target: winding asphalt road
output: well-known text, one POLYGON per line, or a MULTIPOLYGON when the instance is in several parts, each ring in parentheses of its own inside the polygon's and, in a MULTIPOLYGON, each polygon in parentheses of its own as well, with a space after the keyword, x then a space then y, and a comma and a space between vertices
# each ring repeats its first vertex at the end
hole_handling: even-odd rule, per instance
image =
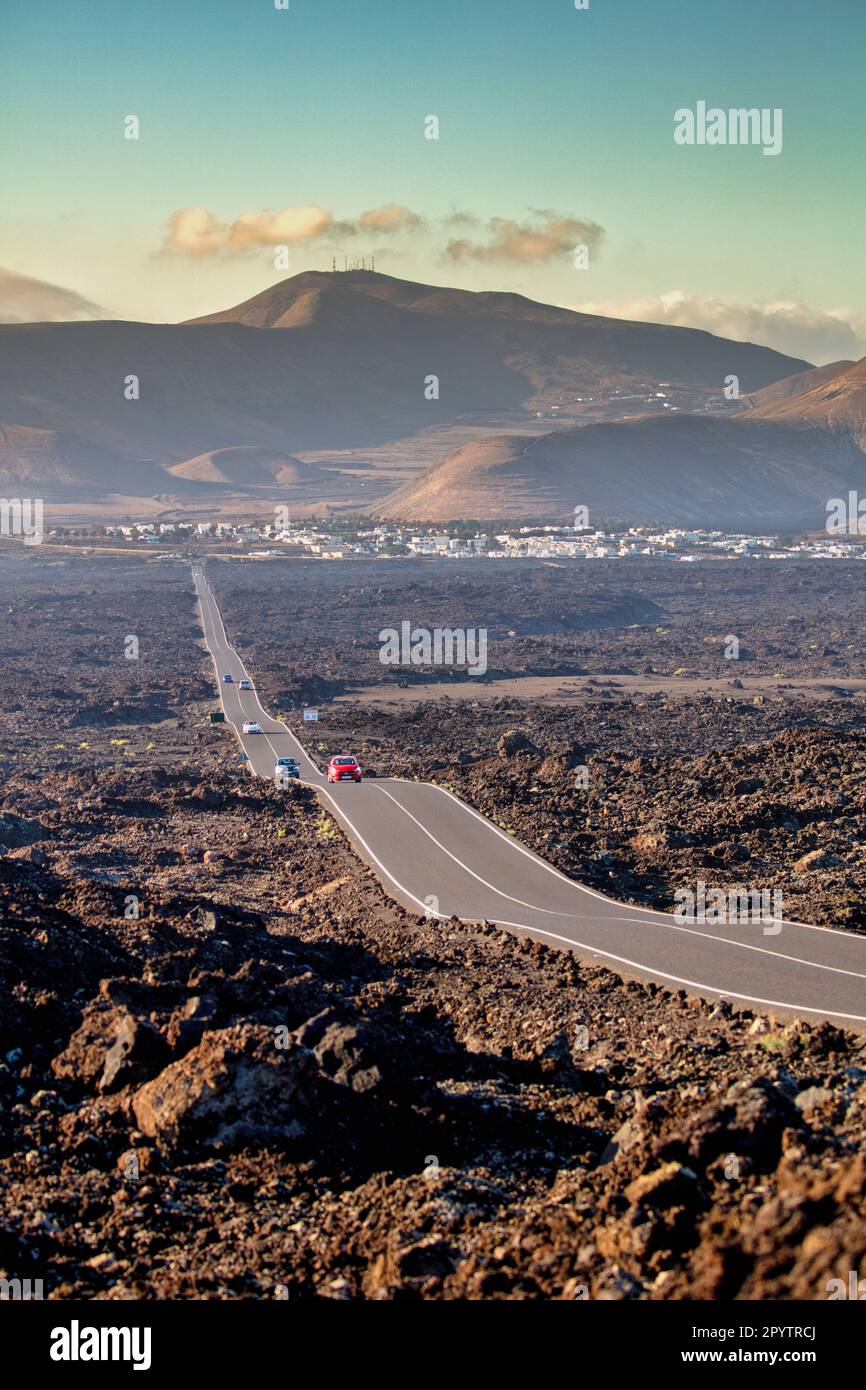
POLYGON ((421 915, 490 921, 574 951, 583 958, 606 961, 637 977, 787 1015, 826 1018, 857 1029, 866 1029, 866 937, 792 922, 776 923, 768 935, 760 925, 679 924, 671 915, 621 904, 568 878, 444 788, 428 783, 389 779, 330 785, 294 734, 262 708, 256 691, 241 691, 237 682, 250 674, 228 640, 216 600, 200 565, 193 568, 206 644, 211 655, 221 703, 255 774, 272 780, 277 756, 297 756, 305 783, 312 786, 342 826, 359 855, 374 869, 388 892, 404 906, 421 915), (243 721, 259 721, 262 735, 242 735, 243 721), (225 673, 233 675, 233 684, 223 683, 225 673))

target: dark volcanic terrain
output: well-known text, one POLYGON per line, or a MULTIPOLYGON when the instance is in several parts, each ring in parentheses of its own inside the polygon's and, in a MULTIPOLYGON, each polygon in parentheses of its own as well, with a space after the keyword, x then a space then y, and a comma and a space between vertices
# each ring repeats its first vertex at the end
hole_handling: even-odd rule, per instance
POLYGON ((470 679, 465 668, 382 665, 379 632, 408 620, 413 627, 467 627, 488 630, 487 681, 514 676, 622 675, 687 678, 770 678, 783 694, 787 682, 805 678, 842 685, 850 677, 866 678, 866 594, 861 563, 713 562, 686 565, 667 561, 559 560, 446 561, 402 559, 373 562, 267 561, 211 565, 209 573, 234 642, 253 667, 273 709, 374 684, 389 687, 439 681, 445 691, 470 679), (726 659, 727 638, 739 637, 739 658, 726 659))
MULTIPOLYGON (((485 924, 425 923, 392 904, 306 789, 284 793, 244 777, 230 732, 206 722, 215 691, 197 632, 189 571, 183 566, 89 560, 49 563, 0 559, 9 602, 2 631, 0 962, 0 1276, 43 1278, 48 1298, 72 1298, 827 1298, 827 1281, 860 1269, 866 1234, 866 1053, 859 1037, 801 1021, 783 1024, 621 977, 485 924), (139 636, 138 660, 125 657, 128 636, 139 636)), ((808 706, 599 701, 571 714, 493 701, 489 708, 427 708, 405 721, 331 705, 317 733, 324 752, 355 736, 384 769, 416 754, 416 773, 435 772, 585 877, 596 872, 594 816, 641 845, 611 847, 607 891, 662 893, 674 872, 708 850, 675 838, 698 832, 711 793, 722 799, 716 829, 779 872, 797 835, 832 846, 814 906, 860 881, 848 848, 862 832, 860 709, 850 700, 808 706), (578 746, 591 770, 587 816, 560 781, 578 746)), ((347 680, 340 625, 385 624, 392 609, 334 566, 308 565, 320 608, 285 567, 245 568, 216 574, 230 629, 266 686, 267 618, 280 613, 281 660, 272 679, 288 695, 332 662, 331 681, 347 680)), ((601 598, 588 565, 586 593, 573 583, 570 602, 604 625, 567 632, 598 671, 615 641, 651 643, 654 629, 604 626, 648 603, 667 610, 678 650, 696 630, 686 589, 676 610, 670 576, 601 598)), ((774 578, 728 565, 712 600, 727 603, 733 583, 759 649, 775 622, 774 578)), ((544 638, 545 580, 514 572, 515 592, 503 587, 496 620, 530 622, 559 662, 559 630, 544 638)), ((807 626, 788 654, 808 664, 813 606, 825 601, 831 566, 789 607, 807 626)), ((462 576, 440 568, 443 612, 451 612, 462 576)), ((862 619, 852 601, 839 626, 859 651, 862 619)))
MULTIPOLYGON (((263 567, 216 566, 212 571, 228 622, 254 672, 266 706, 288 712, 299 703, 341 697, 323 708, 314 734, 321 758, 351 750, 375 773, 440 781, 530 844, 563 871, 615 896, 662 909, 673 908, 675 891, 698 881, 723 888, 748 883, 782 892, 786 917, 866 931, 866 693, 846 683, 866 675, 866 606, 857 565, 714 563, 691 566, 611 562, 505 563, 291 566, 289 576, 263 581, 263 567), (467 673, 457 668, 382 666, 377 632, 406 620, 417 626, 490 626, 485 698, 461 694, 467 673), (509 688, 548 689, 550 676, 586 675, 581 701, 496 695, 497 677, 509 688), (284 590, 292 590, 291 651, 285 649, 280 607, 284 590), (739 658, 725 659, 726 637, 740 635, 739 658), (644 680, 648 691, 622 689, 630 676, 644 680), (586 767, 586 788, 575 788, 574 768, 586 767), (327 639, 319 630, 322 609, 330 613, 327 639), (409 699, 414 684, 424 684, 418 703, 409 699), (751 695, 743 687, 760 681, 763 693, 751 695), (724 694, 701 694, 702 680, 724 694)), ((296 711, 288 717, 302 738, 306 733, 296 711)))

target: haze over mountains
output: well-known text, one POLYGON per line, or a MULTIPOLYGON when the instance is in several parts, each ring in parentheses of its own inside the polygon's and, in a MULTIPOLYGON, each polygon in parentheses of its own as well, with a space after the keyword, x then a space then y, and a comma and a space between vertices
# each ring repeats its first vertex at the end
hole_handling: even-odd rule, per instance
POLYGON ((836 378, 855 365, 853 360, 840 360, 786 377, 756 392, 747 397, 748 403, 755 407, 783 402, 800 395, 836 378))
POLYGON ((750 401, 754 407, 750 417, 782 422, 793 426, 824 429, 839 435, 850 434, 861 447, 866 449, 866 358, 856 363, 842 362, 818 368, 794 378, 796 389, 785 391, 786 382, 776 383, 754 394, 750 401))
POLYGON ((239 446, 214 450, 182 463, 171 466, 168 471, 172 476, 197 482, 221 484, 236 487, 267 487, 275 483, 291 488, 300 484, 313 484, 322 480, 322 471, 313 465, 299 460, 288 453, 251 446, 239 446))
MULTIPOLYGON (((589 391, 603 383, 638 384, 665 379, 718 388, 727 372, 739 373, 745 389, 756 390, 808 365, 762 347, 732 343, 695 330, 616 321, 538 304, 518 296, 435 288, 363 272, 300 274, 235 307, 192 323, 161 325, 109 321, 0 325, 0 419, 15 428, 50 432, 50 436, 27 438, 27 476, 39 482, 91 481, 81 447, 93 448, 96 471, 104 455, 114 460, 118 485, 149 492, 160 483, 159 471, 221 448, 253 447, 284 451, 336 449, 405 436, 418 429, 464 416, 521 410, 546 390, 589 391), (129 374, 139 379, 139 400, 125 400, 123 383, 129 374), (425 399, 425 381, 430 374, 439 377, 439 400, 425 399)), ((16 466, 7 448, 4 467, 16 466)))
POLYGON ((366 271, 329 273, 306 272, 269 289, 232 309, 190 321, 194 324, 241 324, 247 327, 293 329, 335 351, 341 346, 373 354, 367 370, 396 367, 398 359, 411 358, 413 393, 429 372, 440 377, 440 401, 450 413, 446 385, 459 391, 461 408, 484 412, 501 401, 512 407, 525 403, 533 393, 561 383, 564 389, 585 390, 619 380, 639 384, 663 378, 719 388, 727 371, 738 371, 745 390, 754 390, 810 365, 754 344, 735 344, 702 331, 607 318, 542 304, 513 293, 477 292, 430 286, 366 271), (738 367, 729 365, 735 353, 738 367))
POLYGON ((124 493, 126 497, 240 495, 315 499, 332 495, 338 461, 326 470, 296 456, 403 441, 407 474, 413 468, 412 437, 422 430, 474 421, 490 429, 490 437, 458 450, 375 505, 377 514, 414 520, 560 515, 582 502, 603 516, 716 524, 766 517, 768 525, 813 514, 815 503, 862 475, 864 432, 862 363, 819 368, 753 344, 737 343, 697 330, 604 318, 541 304, 511 293, 476 293, 409 282, 367 271, 299 274, 232 308, 184 324, 160 325, 108 321, 0 325, 0 486, 54 496, 124 493), (737 375, 748 409, 732 414, 611 419, 539 436, 531 421, 543 403, 606 393, 622 416, 634 414, 619 397, 642 398, 661 382, 718 395, 728 375, 737 375), (130 377, 138 378, 138 399, 125 398, 130 377), (439 396, 429 400, 424 385, 436 376, 439 396))
POLYGON ((751 409, 729 417, 684 414, 638 418, 534 435, 494 436, 459 449, 376 505, 374 514, 409 521, 442 521, 464 516, 482 519, 569 516, 577 505, 586 505, 595 519, 743 529, 817 528, 825 524, 827 499, 866 484, 866 358, 858 363, 811 370, 754 394, 751 409))

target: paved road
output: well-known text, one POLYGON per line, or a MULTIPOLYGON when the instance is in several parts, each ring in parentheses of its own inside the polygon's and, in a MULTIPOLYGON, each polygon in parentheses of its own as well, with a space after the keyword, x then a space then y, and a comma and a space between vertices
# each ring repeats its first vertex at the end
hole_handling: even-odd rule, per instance
POLYGON ((785 921, 776 934, 765 934, 760 925, 702 925, 677 923, 671 915, 620 904, 568 878, 448 791, 428 783, 383 779, 331 786, 291 730, 263 710, 255 690, 243 693, 236 682, 250 674, 228 640, 217 604, 201 567, 193 566, 202 622, 223 708, 256 775, 272 779, 275 759, 282 754, 299 758, 303 781, 312 786, 342 825, 360 856, 373 868, 392 897, 416 913, 473 920, 486 919, 550 943, 573 948, 580 957, 603 960, 641 978, 790 1015, 827 1018, 858 1028, 866 1027, 866 940, 840 931, 785 921), (245 737, 241 731, 244 720, 258 720, 264 733, 245 737), (233 684, 222 683, 225 672, 234 676, 233 684))

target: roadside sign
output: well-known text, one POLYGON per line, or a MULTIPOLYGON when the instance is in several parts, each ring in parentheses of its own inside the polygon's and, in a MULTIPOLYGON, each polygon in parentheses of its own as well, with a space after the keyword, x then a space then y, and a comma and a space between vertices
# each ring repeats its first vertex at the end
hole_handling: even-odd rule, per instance
POLYGON ((307 722, 318 722, 318 710, 311 708, 305 708, 303 712, 303 719, 307 722))

